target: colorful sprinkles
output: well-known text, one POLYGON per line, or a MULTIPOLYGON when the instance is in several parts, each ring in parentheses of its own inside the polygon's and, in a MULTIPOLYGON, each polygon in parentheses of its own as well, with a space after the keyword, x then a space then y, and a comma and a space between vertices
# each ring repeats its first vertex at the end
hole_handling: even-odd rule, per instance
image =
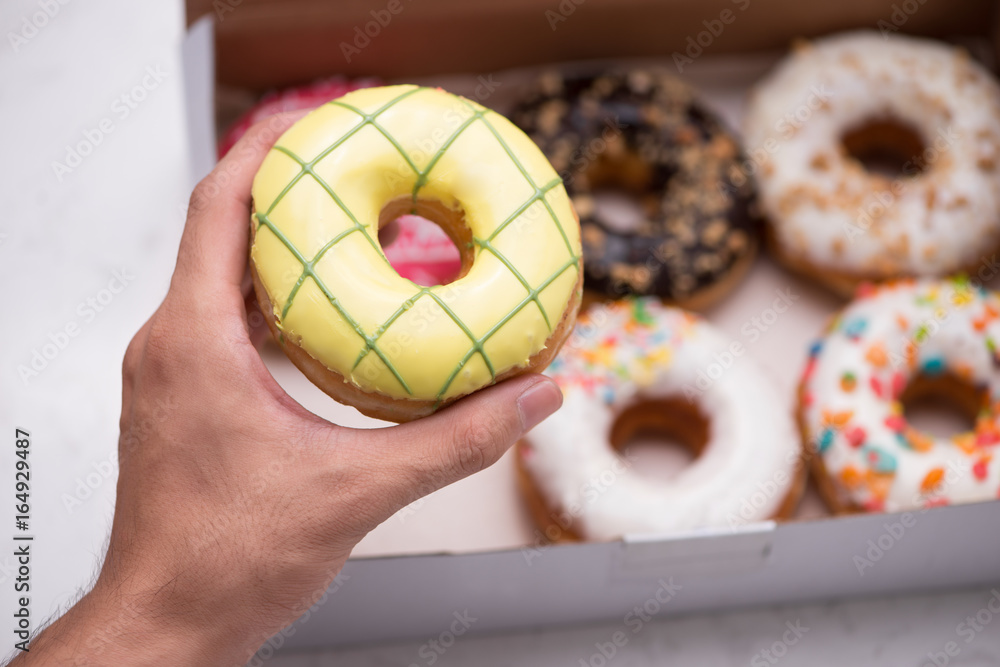
POLYGON ((966 277, 945 280, 899 280, 880 286, 865 285, 851 304, 829 323, 826 338, 811 345, 800 385, 800 413, 805 435, 816 447, 843 503, 861 509, 895 511, 997 497, 1000 492, 1000 467, 994 454, 1000 444, 1000 376, 996 341, 1000 335, 1000 298, 993 293, 974 287, 966 277), (938 438, 915 428, 907 421, 902 400, 909 385, 918 378, 922 381, 958 381, 971 387, 984 401, 971 431, 938 438))
POLYGON ((633 298, 610 304, 596 306, 580 316, 575 329, 560 354, 546 370, 546 374, 553 378, 564 391, 581 390, 603 398, 607 404, 615 403, 624 382, 631 381, 641 385, 653 383, 657 373, 668 368, 675 358, 678 348, 695 334, 694 328, 699 319, 696 315, 679 309, 668 310, 654 317, 650 310, 654 305, 653 300, 646 298, 633 298))

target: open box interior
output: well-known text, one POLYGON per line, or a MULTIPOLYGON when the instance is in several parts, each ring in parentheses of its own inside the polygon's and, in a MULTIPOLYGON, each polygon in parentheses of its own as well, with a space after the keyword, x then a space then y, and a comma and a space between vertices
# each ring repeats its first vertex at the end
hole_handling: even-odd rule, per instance
MULTIPOLYGON (((893 539, 894 549, 869 550, 901 518, 876 514, 831 519, 811 486, 792 521, 710 529, 683 535, 631 536, 615 543, 547 546, 518 493, 512 453, 492 468, 414 503, 373 531, 356 549, 335 599, 319 608, 324 622, 311 621, 290 644, 318 645, 437 633, 455 609, 473 608, 486 619, 477 631, 615 617, 655 592, 665 576, 686 586, 667 609, 672 612, 775 601, 957 586, 1000 578, 1000 508, 995 501, 922 511, 905 539, 893 539), (858 566, 858 554, 873 567, 858 566)), ((857 0, 822 4, 777 0, 648 1, 576 0, 549 3, 527 0, 483 4, 448 0, 402 1, 402 9, 348 64, 339 44, 355 40, 355 28, 371 20, 372 3, 246 0, 224 6, 190 0, 188 17, 215 16, 191 29, 186 64, 194 172, 205 173, 215 153, 210 138, 269 89, 337 74, 378 76, 386 82, 437 85, 505 113, 539 68, 556 64, 572 68, 653 65, 677 72, 674 52, 686 55, 681 74, 732 128, 739 129, 748 90, 782 56, 791 40, 861 27, 933 36, 961 44, 992 69, 993 1, 892 3, 857 0), (712 39, 697 52, 688 39, 708 30, 712 39), (728 10, 734 18, 730 23, 707 25, 728 10), (216 69, 207 64, 213 37, 216 69), (482 77, 488 77, 491 90, 483 97, 482 77)), ((703 315, 762 365, 792 412, 796 387, 808 347, 843 301, 817 286, 784 270, 763 253, 744 280, 703 315), (784 293, 792 305, 779 315, 772 306, 784 293)), ((362 428, 385 426, 331 400, 303 376, 274 344, 262 353, 277 381, 307 409, 334 422, 362 428)), ((909 415, 924 429, 956 428, 951 415, 919 412, 909 415)))

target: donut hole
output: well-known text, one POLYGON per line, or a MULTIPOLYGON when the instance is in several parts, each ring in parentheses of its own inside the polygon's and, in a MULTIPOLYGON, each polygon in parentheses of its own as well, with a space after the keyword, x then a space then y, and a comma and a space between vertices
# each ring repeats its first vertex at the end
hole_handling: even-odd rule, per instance
POLYGON ((938 438, 946 438, 974 430, 976 417, 986 398, 985 390, 974 387, 968 383, 951 375, 946 374, 938 376, 919 375, 908 384, 900 399, 903 406, 904 416, 909 425, 922 433, 938 438))
POLYGON ((380 213, 378 238, 387 259, 399 275, 422 286, 446 285, 468 274, 473 259, 471 230, 465 222, 464 213, 461 209, 452 209, 435 200, 418 200, 415 204, 410 198, 401 198, 388 203, 380 213))
MULTIPOLYGON (((652 173, 648 165, 641 161, 637 155, 627 151, 613 154, 604 153, 595 157, 585 170, 584 177, 589 188, 593 215, 611 230, 621 233, 635 232, 648 220, 656 215, 660 202, 651 189, 652 173)), ((585 218, 588 210, 580 214, 585 218)))
POLYGON ((612 446, 637 474, 655 481, 667 481, 675 478, 699 456, 709 439, 709 422, 696 406, 683 399, 675 398, 642 400, 628 407, 617 416, 612 425, 609 440, 612 446))
POLYGON ((867 172, 892 179, 915 176, 922 172, 924 165, 922 157, 925 149, 925 144, 919 132, 907 123, 894 118, 873 118, 848 129, 841 137, 841 143, 848 156, 860 163, 867 172))
POLYGON ((592 194, 596 218, 600 219, 605 226, 614 231, 621 233, 634 232, 641 228, 642 224, 647 218, 646 214, 639 202, 631 194, 619 189, 605 188, 596 191, 592 194))

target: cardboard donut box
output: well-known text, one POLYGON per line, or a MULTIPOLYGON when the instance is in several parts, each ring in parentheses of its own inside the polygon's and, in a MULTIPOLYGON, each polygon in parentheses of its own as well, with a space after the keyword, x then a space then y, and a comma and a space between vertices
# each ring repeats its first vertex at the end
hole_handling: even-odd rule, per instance
MULTIPOLYGON (((493 468, 407 507, 363 541, 326 597, 264 648, 325 646, 403 638, 454 640, 461 634, 618 619, 625 637, 653 617, 742 606, 976 586, 1000 582, 1000 502, 990 501, 896 514, 829 516, 812 493, 792 521, 747 523, 681 534, 629 536, 614 542, 549 544, 535 528, 518 496, 510 455, 493 468)), ((748 87, 774 64, 793 40, 859 28, 930 36, 962 44, 992 68, 996 4, 991 0, 845 0, 819 3, 788 0, 515 0, 486 2, 459 0, 187 0, 189 30, 184 52, 192 184, 215 163, 215 134, 264 91, 338 74, 439 85, 501 110, 535 66, 578 61, 635 59, 664 66, 692 82, 731 125, 736 127, 748 87)), ((761 363, 793 404, 794 382, 804 364, 808 343, 842 302, 761 257, 743 283, 705 314, 761 363), (770 307, 784 294, 783 311, 770 307)), ((263 355, 278 381, 304 406, 333 421, 364 428, 379 425, 321 395, 272 345, 263 355)), ((415 659, 431 665, 437 648, 415 659)))

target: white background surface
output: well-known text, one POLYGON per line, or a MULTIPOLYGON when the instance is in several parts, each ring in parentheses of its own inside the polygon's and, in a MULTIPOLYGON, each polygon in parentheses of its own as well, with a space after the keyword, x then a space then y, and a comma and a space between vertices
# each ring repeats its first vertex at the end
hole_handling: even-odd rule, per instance
MULTIPOLYGON (((179 46, 183 30, 180 2, 140 3, 111 0, 67 3, 16 50, 7 35, 24 31, 24 20, 41 11, 38 2, 7 0, 0 16, 0 146, 0 180, 4 214, 0 218, 0 268, 7 304, 0 333, 0 434, 12 434, 15 426, 32 431, 34 549, 32 612, 36 621, 50 615, 87 585, 100 560, 114 497, 114 460, 120 392, 120 358, 129 339, 160 301, 171 273, 189 188, 179 46), (67 147, 85 140, 106 117, 114 128, 73 171, 58 178, 51 163, 66 161, 67 147), (23 381, 17 371, 71 322, 80 329, 36 377, 23 381), (116 270, 135 277, 92 320, 79 304, 101 296, 116 270), (125 118, 118 100, 141 83, 150 66, 164 77, 125 118)), ((810 629, 780 664, 925 664, 928 651, 941 651, 949 640, 962 648, 950 665, 1000 665, 1000 617, 966 644, 956 628, 987 605, 988 589, 945 595, 780 608, 661 621, 648 625, 612 663, 623 665, 694 664, 752 664, 755 654, 780 638, 786 621, 800 620, 810 629)), ((462 638, 436 664, 580 664, 620 626, 613 624, 506 637, 462 638)), ((430 664, 420 653, 421 641, 380 648, 340 651, 336 654, 272 658, 274 665, 344 665, 430 664)), ((8 549, 0 549, 0 618, 9 619, 14 605, 8 549)), ((0 437, 3 498, 8 496, 13 444, 0 437)), ((12 526, 11 503, 3 502, 0 526, 12 526)), ((8 648, 6 624, 0 623, 0 653, 8 648)))
MULTIPOLYGON (((82 2, 54 3, 59 11, 16 51, 9 38, 42 10, 37 2, 5 2, 0 13, 0 146, 0 183, 4 213, 0 218, 0 263, 5 305, 0 336, 0 422, 3 436, 0 456, 4 502, 0 508, 3 542, 8 545, 13 524, 13 435, 15 426, 32 432, 32 532, 35 536, 31 611, 38 622, 72 598, 92 578, 102 553, 113 504, 121 358, 128 341, 162 299, 174 263, 189 187, 180 66, 178 46, 183 24, 181 3, 82 2), (106 118, 113 128, 71 173, 57 177, 51 163, 66 161, 67 147, 85 140, 106 118), (22 382, 17 366, 30 366, 32 357, 71 323, 79 330, 37 376, 22 382), (101 298, 116 270, 135 277, 90 319, 85 300, 101 298), (141 84, 149 66, 162 73, 163 80, 132 110, 119 98, 141 84), (66 499, 81 501, 68 509, 66 499)), ((8 627, 15 599, 10 581, 13 549, 0 548, 0 637, 0 653, 10 648, 8 627)))

